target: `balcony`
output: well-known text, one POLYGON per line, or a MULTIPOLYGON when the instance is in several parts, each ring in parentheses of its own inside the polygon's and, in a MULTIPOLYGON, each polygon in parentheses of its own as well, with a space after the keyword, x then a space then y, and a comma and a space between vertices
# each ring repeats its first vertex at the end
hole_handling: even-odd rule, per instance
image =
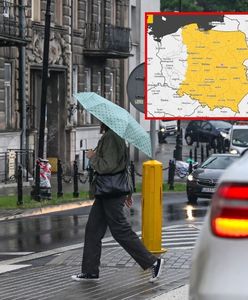
POLYGON ((24 9, 24 8, 7 1, 1 1, 0 6, 0 47, 25 45, 26 44, 26 40, 22 38, 21 38, 19 25, 19 21, 18 17, 20 9, 24 9))
POLYGON ((130 29, 116 26, 110 24, 106 24, 88 23, 85 28, 85 33, 84 56, 97 56, 107 58, 127 58, 130 56, 131 46, 130 29))

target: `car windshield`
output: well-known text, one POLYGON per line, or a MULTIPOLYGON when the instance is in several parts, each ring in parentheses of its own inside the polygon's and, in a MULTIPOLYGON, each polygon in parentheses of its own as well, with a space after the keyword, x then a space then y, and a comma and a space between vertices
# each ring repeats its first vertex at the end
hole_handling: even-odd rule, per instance
POLYGON ((201 166, 201 168, 212 169, 226 169, 232 163, 240 157, 236 156, 211 156, 213 157, 209 157, 201 166))
POLYGON ((243 147, 248 147, 248 131, 244 129, 234 129, 233 132, 232 143, 234 146, 243 147))
POLYGON ((216 128, 231 128, 232 125, 230 123, 223 121, 211 121, 210 123, 216 128))

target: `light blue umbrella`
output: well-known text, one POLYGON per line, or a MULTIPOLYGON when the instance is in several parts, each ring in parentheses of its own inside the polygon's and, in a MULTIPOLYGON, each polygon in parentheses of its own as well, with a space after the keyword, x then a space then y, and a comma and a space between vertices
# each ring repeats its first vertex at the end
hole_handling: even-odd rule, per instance
POLYGON ((128 111, 108 100, 97 94, 93 92, 84 92, 73 95, 83 107, 89 112, 106 125, 121 137, 131 144, 133 145, 146 154, 150 157, 152 156, 151 151, 151 142, 149 134, 145 131, 143 127, 130 115, 128 111))

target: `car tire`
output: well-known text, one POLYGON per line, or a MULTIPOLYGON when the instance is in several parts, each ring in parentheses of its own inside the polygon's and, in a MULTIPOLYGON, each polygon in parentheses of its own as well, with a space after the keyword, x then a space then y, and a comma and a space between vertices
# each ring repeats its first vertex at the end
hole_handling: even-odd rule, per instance
POLYGON ((194 195, 188 193, 187 196, 189 205, 190 204, 197 204, 197 199, 198 197, 194 195))
POLYGON ((192 145, 193 144, 193 140, 191 136, 190 135, 186 135, 185 138, 185 142, 186 140, 187 145, 192 145))

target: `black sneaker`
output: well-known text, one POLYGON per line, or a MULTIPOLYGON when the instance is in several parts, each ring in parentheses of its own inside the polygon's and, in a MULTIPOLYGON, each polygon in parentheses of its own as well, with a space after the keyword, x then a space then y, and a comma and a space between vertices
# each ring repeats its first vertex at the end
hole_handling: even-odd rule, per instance
POLYGON ((79 281, 98 281, 99 279, 99 275, 95 274, 85 273, 80 273, 76 275, 73 275, 71 276, 72 280, 79 281))
POLYGON ((156 262, 151 268, 152 273, 152 277, 150 278, 149 282, 153 282, 157 281, 160 276, 162 272, 162 268, 164 263, 164 259, 160 258, 162 259, 158 258, 156 262))

